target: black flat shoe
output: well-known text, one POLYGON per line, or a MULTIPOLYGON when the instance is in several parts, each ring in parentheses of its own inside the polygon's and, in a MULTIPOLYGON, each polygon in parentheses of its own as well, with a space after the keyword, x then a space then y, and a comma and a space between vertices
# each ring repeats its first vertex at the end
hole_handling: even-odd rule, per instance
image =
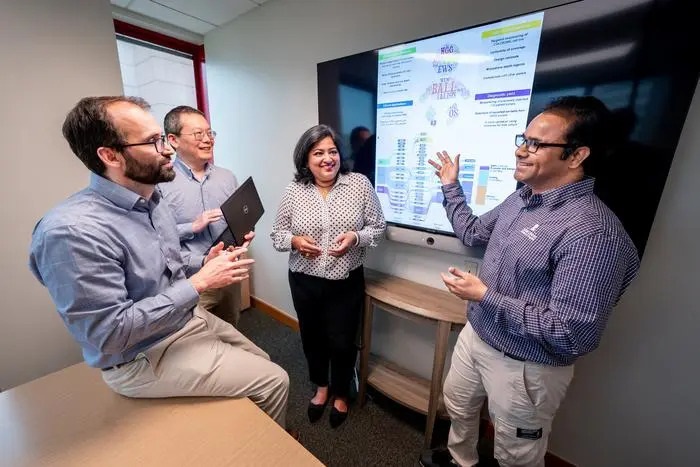
POLYGON ((328 403, 329 397, 324 404, 315 404, 310 401, 307 410, 308 417, 310 422, 313 423, 317 421, 321 418, 328 403))
POLYGON ((346 419, 348 415, 349 410, 345 412, 342 412, 333 407, 331 409, 329 421, 332 428, 336 428, 340 426, 346 419))

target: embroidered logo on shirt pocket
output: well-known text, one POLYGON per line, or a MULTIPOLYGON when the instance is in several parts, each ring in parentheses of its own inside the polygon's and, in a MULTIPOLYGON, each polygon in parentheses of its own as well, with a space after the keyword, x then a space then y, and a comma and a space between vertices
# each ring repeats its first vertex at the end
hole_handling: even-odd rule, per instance
POLYGON ((533 241, 537 239, 537 236, 535 232, 539 227, 539 224, 536 224, 529 228, 523 228, 521 231, 522 234, 530 240, 533 241))

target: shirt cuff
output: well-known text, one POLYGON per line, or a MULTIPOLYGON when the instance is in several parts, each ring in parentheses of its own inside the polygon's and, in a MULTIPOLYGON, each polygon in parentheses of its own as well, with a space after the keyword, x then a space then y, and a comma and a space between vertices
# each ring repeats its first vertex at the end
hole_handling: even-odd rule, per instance
POLYGON ((192 223, 188 223, 186 224, 179 224, 177 227, 179 238, 181 240, 189 240, 193 238, 194 238, 194 234, 192 226, 192 223))
POLYGON ((282 251, 288 251, 292 250, 292 240, 293 236, 291 232, 286 234, 285 234, 283 238, 281 243, 282 251))
POLYGON ((456 194, 461 191, 461 184, 458 182, 448 184, 444 185, 441 187, 444 195, 446 196, 449 194, 456 194))
POLYGON ((188 273, 188 277, 197 272, 201 269, 204 263, 205 255, 191 255, 189 259, 188 273))
POLYGON ((495 314, 497 322, 505 326, 508 331, 520 335, 524 335, 524 307, 519 305, 519 300, 509 298, 504 295, 494 291, 490 288, 488 288, 480 304, 485 311, 495 314))
POLYGON ((448 201, 451 201, 456 199, 458 200, 460 196, 464 196, 462 188, 459 182, 447 184, 441 187, 443 194, 443 203, 442 201, 443 206, 447 206, 448 201))
POLYGON ((167 293, 171 298, 176 309, 189 310, 197 304, 199 300, 199 295, 189 280, 179 280, 173 284, 167 293))
POLYGON ((351 232, 354 236, 355 237, 355 241, 353 245, 351 246, 359 246, 360 242, 360 239, 358 233, 354 231, 351 231, 351 232))

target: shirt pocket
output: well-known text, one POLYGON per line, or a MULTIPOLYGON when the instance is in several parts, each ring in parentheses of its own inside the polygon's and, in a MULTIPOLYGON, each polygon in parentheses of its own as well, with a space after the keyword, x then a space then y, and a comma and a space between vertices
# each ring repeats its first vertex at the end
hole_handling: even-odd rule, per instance
POLYGON ((519 297, 525 291, 533 292, 539 296, 548 296, 552 273, 551 261, 550 257, 553 246, 551 238, 544 232, 533 232, 528 228, 519 228, 513 230, 508 237, 503 246, 498 276, 502 282, 498 285, 505 288, 499 291, 519 297))

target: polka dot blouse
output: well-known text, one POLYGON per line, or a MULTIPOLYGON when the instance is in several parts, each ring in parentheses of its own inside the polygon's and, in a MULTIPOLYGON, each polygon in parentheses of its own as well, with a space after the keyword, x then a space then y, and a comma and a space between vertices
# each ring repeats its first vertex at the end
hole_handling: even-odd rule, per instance
POLYGON ((290 270, 328 279, 336 280, 347 278, 351 271, 362 265, 366 255, 366 248, 376 246, 383 237, 386 225, 381 206, 372 185, 365 176, 357 173, 339 174, 335 184, 324 199, 315 185, 293 182, 288 185, 280 203, 271 235, 274 247, 279 251, 290 251, 289 262, 290 270), (306 258, 291 248, 292 236, 311 236, 324 251, 318 257, 306 258), (334 257, 328 254, 328 249, 333 246, 333 240, 340 234, 351 231, 355 232, 359 239, 358 245, 350 247, 346 254, 340 257, 334 257))

